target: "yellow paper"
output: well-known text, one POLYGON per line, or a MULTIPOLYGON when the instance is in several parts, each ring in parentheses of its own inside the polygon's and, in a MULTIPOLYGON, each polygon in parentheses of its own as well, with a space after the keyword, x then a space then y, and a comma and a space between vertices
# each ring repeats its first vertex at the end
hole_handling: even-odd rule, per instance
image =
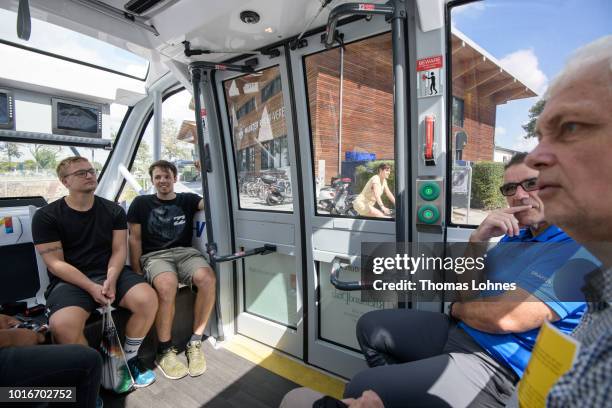
POLYGON ((532 354, 524 374, 518 386, 518 394, 519 406, 525 408, 545 408, 547 396, 558 379, 570 369, 573 364, 579 348, 579 342, 573 338, 561 332, 548 322, 544 322, 540 330, 532 354))

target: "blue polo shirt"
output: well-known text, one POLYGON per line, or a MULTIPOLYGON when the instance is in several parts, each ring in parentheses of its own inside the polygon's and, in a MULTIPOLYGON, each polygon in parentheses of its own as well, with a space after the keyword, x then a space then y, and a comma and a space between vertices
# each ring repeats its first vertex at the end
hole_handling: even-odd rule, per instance
MULTIPOLYGON (((552 324, 565 333, 571 333, 579 322, 586 305, 582 297, 566 298, 572 301, 561 301, 558 297, 559 291, 555 282, 555 275, 569 260, 588 262, 591 266, 599 262, 595 258, 559 228, 551 225, 545 231, 534 237, 530 229, 523 229, 517 237, 504 236, 498 245, 487 252, 486 265, 489 272, 488 279, 498 282, 516 282, 517 286, 526 291, 546 304, 561 318, 552 324)), ((521 377, 529 360, 539 329, 535 329, 520 333, 502 334, 491 334, 473 328, 461 321, 459 324, 478 344, 498 361, 510 367, 521 377)))

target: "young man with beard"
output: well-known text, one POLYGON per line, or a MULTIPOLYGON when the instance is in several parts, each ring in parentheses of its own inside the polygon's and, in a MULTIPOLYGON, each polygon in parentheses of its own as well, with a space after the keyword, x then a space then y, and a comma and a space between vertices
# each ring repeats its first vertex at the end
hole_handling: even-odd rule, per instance
POLYGON ((57 175, 70 194, 39 209, 32 218, 32 230, 33 240, 50 273, 50 285, 46 294, 47 304, 51 314, 49 322, 54 341, 61 344, 88 344, 83 332, 86 321, 93 310, 102 305, 111 304, 125 308, 132 312, 126 326, 125 354, 136 387, 148 387, 155 379, 155 374, 150 370, 144 368, 137 357, 138 351, 155 318, 157 299, 153 290, 144 279, 125 266, 127 251, 127 227, 125 211, 115 203, 93 194, 97 186, 96 171, 84 157, 69 157, 61 161, 57 167, 57 175))
POLYGON ((187 375, 198 376, 204 373, 206 365, 201 342, 203 333, 215 302, 216 280, 214 273, 200 252, 191 246, 194 214, 204 208, 203 198, 193 193, 174 193, 174 185, 177 180, 177 168, 169 161, 161 160, 152 164, 149 169, 151 179, 156 190, 156 194, 137 197, 131 205, 128 212, 128 220, 130 228, 130 236, 129 240, 131 265, 137 273, 144 274, 157 292, 159 299, 159 308, 155 322, 159 343, 156 364, 167 378, 178 379, 187 375), (177 358, 177 351, 172 342, 171 334, 175 311, 175 300, 179 282, 197 288, 194 311, 193 333, 186 349, 188 368, 177 358))

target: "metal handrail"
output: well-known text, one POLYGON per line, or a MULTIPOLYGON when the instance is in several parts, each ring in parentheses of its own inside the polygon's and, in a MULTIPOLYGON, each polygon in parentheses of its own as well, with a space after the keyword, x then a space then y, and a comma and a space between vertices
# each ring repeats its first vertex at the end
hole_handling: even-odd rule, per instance
POLYGON ((363 15, 367 16, 376 15, 381 15, 392 16, 395 11, 393 4, 352 3, 345 3, 335 7, 330 11, 326 28, 325 45, 326 48, 331 48, 336 40, 335 35, 335 31, 338 20, 342 17, 350 15, 363 15))
POLYGON ((344 291, 354 291, 369 290, 373 288, 372 283, 368 283, 360 281, 340 281, 340 274, 343 269, 343 264, 347 266, 349 265, 349 261, 345 259, 339 257, 335 257, 332 262, 332 266, 330 276, 330 282, 336 289, 344 291))
POLYGON ((233 254, 226 255, 222 256, 214 256, 215 262, 225 262, 237 260, 246 257, 259 254, 264 255, 277 251, 276 245, 269 244, 265 244, 264 246, 245 251, 240 251, 233 254))

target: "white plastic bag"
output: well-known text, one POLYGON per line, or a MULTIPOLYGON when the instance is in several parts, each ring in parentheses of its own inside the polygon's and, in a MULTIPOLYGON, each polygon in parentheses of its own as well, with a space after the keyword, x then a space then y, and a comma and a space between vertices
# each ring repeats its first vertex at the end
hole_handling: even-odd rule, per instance
POLYGON ((102 369, 102 380, 101 385, 106 389, 111 390, 117 393, 123 393, 129 391, 133 388, 134 381, 131 375, 111 313, 111 306, 105 306, 103 310, 102 339, 100 346, 100 351, 103 360, 102 369))

